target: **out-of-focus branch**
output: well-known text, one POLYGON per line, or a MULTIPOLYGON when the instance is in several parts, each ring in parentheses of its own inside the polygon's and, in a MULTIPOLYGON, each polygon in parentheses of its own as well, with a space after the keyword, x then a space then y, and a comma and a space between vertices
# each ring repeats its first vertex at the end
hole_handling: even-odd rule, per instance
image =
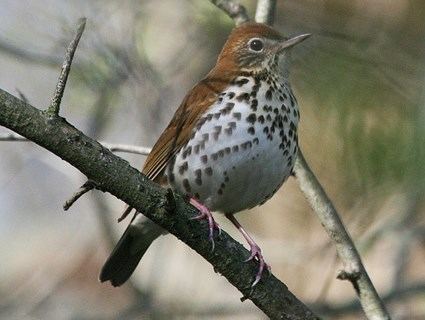
MULTIPOLYGON (((115 144, 101 141, 100 143, 106 148, 113 152, 134 153, 132 154, 148 155, 151 149, 150 147, 132 145, 124 144, 115 144)), ((16 134, 12 133, 8 134, 0 134, 0 141, 19 142, 32 142, 26 138, 16 134)))
POLYGON ((356 291, 363 309, 368 319, 391 319, 384 305, 372 283, 364 267, 359 254, 350 236, 346 230, 334 206, 305 160, 301 151, 299 151, 297 160, 295 166, 295 174, 299 183, 300 188, 309 202, 311 206, 319 218, 323 226, 331 239, 334 243, 339 257, 343 263, 344 269, 339 273, 338 278, 342 280, 349 280, 353 285, 356 291))
POLYGON ((51 116, 57 116, 59 113, 60 105, 64 92, 66 84, 71 67, 72 61, 80 39, 84 30, 86 22, 86 18, 80 18, 78 25, 77 32, 74 38, 70 43, 68 47, 65 55, 65 59, 63 63, 62 68, 51 103, 46 112, 51 116))
MULTIPOLYGON (((382 296, 383 301, 387 303, 394 302, 400 302, 407 299, 425 294, 425 283, 423 282, 413 284, 409 285, 398 288, 394 288, 387 293, 382 296)), ((353 300, 348 302, 336 305, 322 304, 312 304, 314 310, 319 313, 324 315, 329 316, 335 317, 341 315, 345 315, 355 313, 361 311, 362 307, 358 300, 353 300)))
POLYGON ((255 21, 260 23, 264 23, 269 25, 273 25, 274 21, 275 13, 275 9, 277 0, 258 0, 257 3, 256 11, 255 16, 255 21))
POLYGON ((212 3, 225 12, 233 19, 236 25, 239 25, 250 20, 248 15, 247 14, 245 7, 241 5, 237 2, 232 0, 210 0, 212 3))

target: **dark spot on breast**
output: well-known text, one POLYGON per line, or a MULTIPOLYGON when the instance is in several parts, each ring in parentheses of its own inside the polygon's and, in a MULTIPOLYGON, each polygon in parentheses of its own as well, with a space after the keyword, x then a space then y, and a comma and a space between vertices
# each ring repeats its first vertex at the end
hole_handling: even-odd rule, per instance
POLYGON ((204 169, 204 171, 208 176, 212 176, 213 172, 213 171, 211 167, 208 167, 204 169))
POLYGON ((183 152, 182 157, 184 159, 191 154, 192 148, 192 146, 188 146, 183 152))
POLYGON ((224 157, 224 150, 222 149, 217 152, 219 156, 220 157, 224 157))
POLYGON ((250 97, 249 93, 245 92, 246 93, 242 93, 237 96, 236 99, 240 102, 244 101, 244 100, 248 102, 250 97))
POLYGON ((233 117, 234 117, 238 120, 242 119, 241 118, 241 113, 239 112, 235 112, 233 113, 233 117))
POLYGON ((243 143, 242 142, 241 147, 244 151, 245 150, 248 148, 251 148, 252 146, 252 142, 250 141, 248 141, 243 143))
POLYGON ((224 194, 223 193, 223 191, 220 187, 220 189, 218 189, 217 193, 220 195, 224 194))
POLYGON ((235 84, 239 86, 239 87, 243 86, 243 85, 248 83, 249 81, 250 80, 246 78, 242 78, 242 79, 235 81, 235 84))
POLYGON ((265 121, 265 119, 263 115, 260 115, 258 118, 258 122, 261 124, 263 124, 265 121))
POLYGON ((255 133, 255 128, 253 127, 249 127, 247 130, 247 132, 251 134, 252 135, 256 134, 255 133))
POLYGON ((224 131, 226 134, 230 136, 231 134, 232 136, 232 129, 230 126, 228 129, 227 127, 224 131))
POLYGON ((195 179, 195 183, 199 185, 202 185, 202 173, 201 169, 197 169, 196 171, 195 169, 195 173, 194 171, 196 177, 195 179))
POLYGON ((228 102, 225 107, 220 110, 220 112, 224 115, 229 114, 230 112, 234 107, 234 103, 230 102, 228 102))
POLYGON ((208 156, 206 155, 202 155, 200 158, 203 163, 207 163, 208 161, 208 156))
POLYGON ((207 114, 206 119, 209 121, 211 121, 213 117, 213 114, 207 114))
POLYGON ((239 146, 238 145, 234 145, 232 148, 232 152, 238 152, 239 150, 239 146))
POLYGON ((247 121, 252 124, 254 124, 256 122, 256 118, 257 118, 255 113, 251 113, 250 115, 246 117, 246 121, 247 121))
POLYGON ((183 186, 186 192, 189 193, 191 192, 191 187, 188 179, 184 179, 183 182, 183 186))
POLYGON ((258 101, 257 99, 253 99, 251 102, 251 108, 253 111, 257 111, 258 101))
POLYGON ((215 119, 219 119, 221 114, 220 112, 216 112, 218 113, 214 113, 214 115, 213 115, 215 119))
POLYGON ((214 161, 218 159, 218 154, 217 153, 213 153, 212 155, 211 153, 211 157, 214 161))
POLYGON ((226 147, 224 150, 226 154, 230 154, 231 150, 231 148, 230 147, 226 147))
POLYGON ((180 175, 183 175, 184 172, 188 170, 188 163, 186 160, 181 166, 180 164, 178 171, 180 175))
POLYGON ((263 131, 266 135, 267 134, 269 133, 269 129, 267 125, 266 127, 264 127, 263 131))
POLYGON ((268 89, 266 92, 265 96, 267 100, 271 100, 272 98, 272 93, 271 89, 268 89))
POLYGON ((209 134, 207 133, 203 134, 202 133, 202 137, 203 141, 208 141, 209 139, 209 134))
POLYGON ((257 137, 253 139, 253 143, 258 145, 259 144, 259 140, 257 137))

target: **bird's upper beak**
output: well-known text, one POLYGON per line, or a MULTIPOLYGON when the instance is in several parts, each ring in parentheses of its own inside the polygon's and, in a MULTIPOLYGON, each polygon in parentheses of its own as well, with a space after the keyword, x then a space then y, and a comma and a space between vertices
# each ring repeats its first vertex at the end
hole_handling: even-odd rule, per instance
POLYGON ((296 36, 295 36, 291 38, 284 40, 280 42, 276 45, 276 53, 280 53, 284 50, 289 48, 303 41, 312 35, 310 34, 304 34, 296 36))

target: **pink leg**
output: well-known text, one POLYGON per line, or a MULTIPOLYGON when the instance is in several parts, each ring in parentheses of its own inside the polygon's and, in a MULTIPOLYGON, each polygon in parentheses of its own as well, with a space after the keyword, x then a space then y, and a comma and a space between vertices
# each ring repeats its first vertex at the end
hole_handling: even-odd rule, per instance
POLYGON ((249 261, 255 258, 257 259, 260 265, 254 281, 252 285, 253 288, 260 280, 265 267, 269 271, 271 270, 270 266, 266 263, 264 259, 260 248, 251 237, 240 224, 236 219, 233 214, 226 214, 226 216, 235 226, 241 233, 246 240, 250 246, 250 250, 251 254, 250 256, 245 262, 249 261))
POLYGON ((196 220, 207 219, 209 227, 209 239, 212 243, 212 250, 213 252, 215 246, 214 239, 214 229, 217 229, 221 234, 221 230, 219 226, 215 221, 209 209, 197 200, 194 198, 190 198, 190 202, 194 207, 200 211, 200 214, 197 216, 190 219, 196 220))

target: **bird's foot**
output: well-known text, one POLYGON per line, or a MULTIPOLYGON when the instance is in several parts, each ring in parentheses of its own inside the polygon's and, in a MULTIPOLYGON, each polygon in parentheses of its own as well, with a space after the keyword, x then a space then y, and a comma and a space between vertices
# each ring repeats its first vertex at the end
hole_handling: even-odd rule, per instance
POLYGON ((249 258, 244 261, 247 262, 254 259, 258 261, 259 263, 259 268, 254 281, 251 287, 254 287, 261 279, 264 269, 267 269, 270 273, 271 269, 271 268, 265 261, 261 251, 261 249, 255 242, 253 243, 249 243, 250 245, 250 251, 251 253, 249 258))
POLYGON ((208 239, 211 241, 212 245, 212 251, 213 251, 215 247, 214 238, 214 229, 218 230, 219 235, 221 234, 221 230, 220 226, 216 223, 209 209, 204 205, 194 198, 190 198, 190 204, 192 204, 195 208, 199 210, 200 214, 196 216, 191 218, 191 220, 202 220, 206 219, 208 221, 209 229, 209 234, 208 239))

